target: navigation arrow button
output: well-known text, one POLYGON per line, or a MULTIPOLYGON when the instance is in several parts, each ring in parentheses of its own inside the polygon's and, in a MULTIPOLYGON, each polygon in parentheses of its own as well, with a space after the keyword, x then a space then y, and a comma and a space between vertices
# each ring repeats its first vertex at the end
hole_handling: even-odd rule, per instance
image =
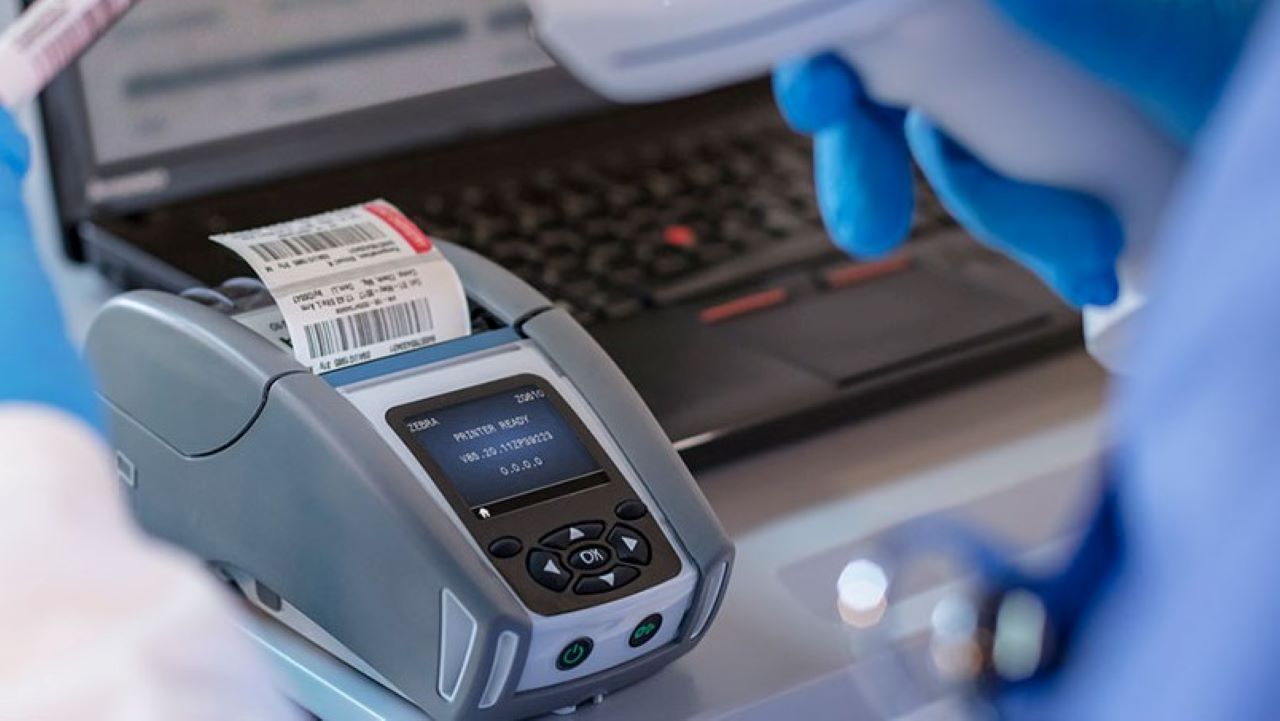
POLYGON ((602 575, 581 577, 574 588, 574 592, 580 595, 590 595, 607 593, 620 589, 636 580, 640 575, 640 571, 632 567, 619 565, 602 575))
POLYGON ((644 536, 634 529, 624 526, 619 526, 609 534, 608 542, 621 562, 649 565, 652 555, 650 546, 644 536))
POLYGON ((527 568, 530 575, 538 584, 552 591, 559 592, 564 591, 568 586, 571 580, 571 574, 560 565, 560 560, 555 554, 542 550, 534 550, 528 555, 527 568))
POLYGON ((541 539, 541 545, 558 550, 566 550, 571 546, 583 541, 592 541, 598 539, 604 534, 606 524, 596 521, 582 521, 560 528, 541 539))

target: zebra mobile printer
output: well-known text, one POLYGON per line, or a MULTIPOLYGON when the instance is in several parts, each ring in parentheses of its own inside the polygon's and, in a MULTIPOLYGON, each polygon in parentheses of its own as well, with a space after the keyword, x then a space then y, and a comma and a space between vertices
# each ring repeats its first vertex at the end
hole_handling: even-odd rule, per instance
POLYGON ((731 568, 733 549, 681 459, 627 380, 578 323, 517 278, 464 248, 437 243, 458 272, 476 323, 471 335, 318 375, 306 369, 282 348, 235 319, 237 311, 149 290, 122 295, 104 308, 89 331, 88 349, 108 410, 123 486, 143 528, 202 557, 258 609, 249 632, 284 670, 291 696, 315 714, 328 718, 519 719, 580 705, 652 674, 692 648, 703 636, 719 605, 731 568))

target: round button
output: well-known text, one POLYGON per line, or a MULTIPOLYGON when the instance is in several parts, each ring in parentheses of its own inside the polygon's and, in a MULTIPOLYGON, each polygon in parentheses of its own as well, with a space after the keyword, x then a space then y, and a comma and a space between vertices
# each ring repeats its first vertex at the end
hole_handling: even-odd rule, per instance
POLYGON ((514 557, 520 554, 523 549, 521 541, 517 538, 508 536, 500 538, 492 542, 489 547, 489 551, 494 557, 505 559, 514 557))
POLYGON ((662 625, 664 617, 660 614, 654 614, 647 617, 638 624, 629 636, 629 645, 633 648, 638 648, 645 645, 656 636, 662 625))
POLYGON ((562 671, 569 671, 579 666, 587 660, 593 649, 593 641, 589 638, 583 637, 573 641, 564 648, 557 657, 556 668, 562 671))
POLYGON ((576 550, 568 555, 568 564, 577 570, 590 571, 598 569, 607 564, 610 558, 610 552, 606 547, 598 545, 591 545, 576 550))
POLYGON ((619 519, 630 521, 635 521, 640 519, 648 514, 648 510, 644 503, 638 500, 631 499, 621 502, 615 509, 615 513, 619 519))

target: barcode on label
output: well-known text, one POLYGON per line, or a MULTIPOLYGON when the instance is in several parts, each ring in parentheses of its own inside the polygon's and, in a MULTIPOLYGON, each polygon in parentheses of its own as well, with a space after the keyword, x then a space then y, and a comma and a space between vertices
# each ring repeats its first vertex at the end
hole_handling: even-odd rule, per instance
POLYGON ((389 238, 382 228, 372 223, 361 224, 294 236, 279 240, 259 243, 248 247, 264 261, 277 261, 363 243, 385 240, 389 238))
POLYGON ((120 17, 133 3, 129 1, 114 0, 100 1, 89 4, 75 20, 61 29, 51 38, 43 37, 44 33, 64 18, 68 11, 65 3, 49 4, 47 9, 38 3, 31 12, 47 12, 43 18, 38 17, 32 34, 25 39, 30 49, 35 49, 36 53, 32 60, 39 74, 47 78, 54 76, 73 61, 80 53, 120 17))
POLYGON ((320 358, 351 350, 427 332, 433 327, 429 301, 423 299, 413 301, 306 325, 304 330, 310 358, 320 358))

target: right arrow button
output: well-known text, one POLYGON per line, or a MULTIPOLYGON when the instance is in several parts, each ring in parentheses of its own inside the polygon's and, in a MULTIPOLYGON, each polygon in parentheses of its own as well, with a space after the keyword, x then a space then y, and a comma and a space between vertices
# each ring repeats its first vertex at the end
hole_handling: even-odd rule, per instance
POLYGON ((629 527, 620 525, 609 534, 608 541, 620 561, 645 565, 649 564, 651 560, 651 552, 649 543, 639 532, 629 527))

